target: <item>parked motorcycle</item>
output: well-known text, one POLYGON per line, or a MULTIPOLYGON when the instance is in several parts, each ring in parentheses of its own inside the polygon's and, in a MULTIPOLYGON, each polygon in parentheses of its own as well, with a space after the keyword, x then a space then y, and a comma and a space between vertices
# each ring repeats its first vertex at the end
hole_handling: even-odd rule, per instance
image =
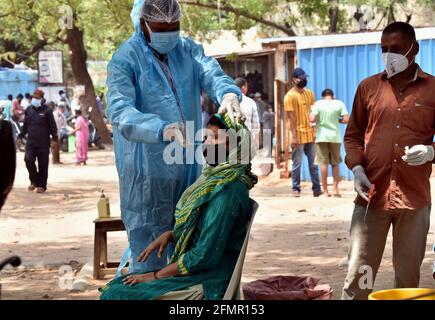
POLYGON ((89 126, 88 124, 89 130, 89 139, 88 143, 89 147, 92 147, 93 144, 101 150, 105 149, 105 147, 103 141, 101 137, 98 133, 94 124, 89 119, 89 126))
POLYGON ((21 134, 21 129, 23 125, 23 123, 20 123, 16 121, 11 121, 11 122, 13 126, 14 137, 17 149, 22 152, 25 152, 26 141, 27 142, 25 137, 22 139, 18 139, 20 132, 21 134))

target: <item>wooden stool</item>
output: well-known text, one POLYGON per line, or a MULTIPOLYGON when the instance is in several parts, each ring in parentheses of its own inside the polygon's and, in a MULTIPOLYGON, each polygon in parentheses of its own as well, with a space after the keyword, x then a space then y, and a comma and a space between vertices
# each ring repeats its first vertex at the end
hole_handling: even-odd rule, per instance
POLYGON ((107 261, 107 232, 124 231, 125 227, 120 217, 115 217, 111 218, 99 218, 93 221, 95 225, 94 246, 94 252, 93 275, 94 279, 101 279, 105 276, 115 274, 118 267, 119 263, 107 261))

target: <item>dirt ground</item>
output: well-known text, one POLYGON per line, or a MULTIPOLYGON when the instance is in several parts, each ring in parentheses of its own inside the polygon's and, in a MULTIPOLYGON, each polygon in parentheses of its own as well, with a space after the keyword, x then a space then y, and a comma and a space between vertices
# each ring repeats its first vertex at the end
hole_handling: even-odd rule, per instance
MULTIPOLYGON (((110 199, 112 214, 119 215, 118 179, 112 150, 90 151, 90 159, 87 167, 75 167, 73 154, 62 154, 63 165, 50 166, 48 192, 41 195, 27 191, 28 180, 22 153, 18 153, 18 167, 15 185, 0 216, 0 258, 16 253, 23 258, 23 265, 16 270, 9 268, 0 273, 3 299, 98 299, 98 288, 109 280, 91 281, 85 291, 72 291, 64 289, 65 277, 64 271, 70 269, 76 275, 83 265, 92 261, 93 253, 93 220, 97 217, 96 206, 101 188, 110 199)), ((251 195, 260 205, 251 234, 241 284, 275 275, 308 275, 320 278, 334 289, 334 297, 339 299, 346 272, 345 260, 349 243, 348 231, 353 207, 354 192, 350 182, 341 183, 343 198, 312 198, 309 184, 304 184, 303 196, 298 199, 290 197, 290 180, 279 180, 279 173, 276 169, 271 176, 261 179, 251 195)), ((390 235, 374 290, 392 288, 393 282, 391 239, 390 235)), ((432 277, 432 266, 435 256, 432 252, 432 245, 435 241, 435 226, 431 225, 425 260, 421 270, 421 287, 435 287, 435 281, 432 277)), ((109 233, 109 260, 119 260, 127 243, 125 233, 109 233)))

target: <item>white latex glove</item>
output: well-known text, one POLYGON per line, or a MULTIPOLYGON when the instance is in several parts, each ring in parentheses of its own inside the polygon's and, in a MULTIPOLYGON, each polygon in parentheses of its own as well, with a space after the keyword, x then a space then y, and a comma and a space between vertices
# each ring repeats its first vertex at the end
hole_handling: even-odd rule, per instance
POLYGON ((245 122, 246 118, 245 114, 242 111, 240 105, 237 94, 232 93, 228 93, 223 96, 222 102, 220 107, 218 111, 218 113, 225 115, 227 113, 228 113, 232 122, 234 123, 234 113, 236 116, 241 122, 245 122))
POLYGON ((355 190, 359 196, 361 196, 364 200, 369 201, 369 192, 372 184, 370 182, 367 176, 366 176, 364 168, 362 166, 358 165, 352 169, 352 171, 354 175, 354 186, 355 190))
POLYGON ((175 122, 177 123, 172 123, 166 126, 163 131, 163 137, 164 141, 174 141, 183 147, 186 147, 186 133, 185 126, 183 122, 175 122))
POLYGON ((429 145, 416 145, 411 148, 407 147, 405 149, 405 154, 402 158, 407 164, 413 166, 417 166, 422 165, 433 160, 435 154, 433 146, 429 145))

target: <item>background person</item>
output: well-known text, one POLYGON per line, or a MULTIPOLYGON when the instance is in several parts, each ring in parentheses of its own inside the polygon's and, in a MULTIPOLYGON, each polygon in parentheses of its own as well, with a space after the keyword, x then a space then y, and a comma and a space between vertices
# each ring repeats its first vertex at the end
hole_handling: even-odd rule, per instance
POLYGON ((272 106, 268 105, 266 109, 263 114, 263 137, 267 137, 267 139, 264 139, 263 142, 264 147, 267 149, 267 155, 268 157, 272 157, 273 144, 273 141, 275 133, 275 113, 273 110, 272 106))
POLYGON ((23 123, 25 115, 24 112, 23 108, 21 105, 22 99, 23 101, 23 96, 22 94, 18 94, 12 104, 11 115, 12 120, 16 122, 18 124, 23 123))
POLYGON ((51 110, 43 103, 44 93, 42 90, 36 90, 33 96, 31 104, 26 111, 26 115, 22 131, 18 137, 21 141, 27 134, 27 139, 25 153, 25 161, 29 176, 30 183, 28 190, 33 192, 36 188, 37 193, 44 193, 47 189, 49 158, 50 140, 56 142, 58 138, 56 124, 51 110), (38 163, 38 169, 36 166, 36 160, 38 163))
POLYGON ((31 101, 32 97, 30 93, 25 93, 24 98, 21 103, 21 107, 22 106, 24 111, 26 110, 28 106, 30 106, 31 101))
POLYGON ((11 120, 12 106, 13 100, 13 96, 10 94, 9 94, 5 103, 4 103, 2 112, 4 117, 4 120, 9 121, 11 120))
POLYGON ((334 182, 334 196, 341 197, 338 187, 339 181, 339 169, 338 165, 342 162, 341 154, 341 146, 340 123, 348 123, 349 119, 348 112, 344 103, 334 98, 334 92, 330 89, 325 89, 322 93, 323 99, 315 102, 311 110, 310 121, 316 124, 316 144, 317 148, 316 157, 316 164, 320 165, 323 191, 330 198, 327 181, 329 164, 331 165, 334 182))
POLYGON ((256 146, 259 147, 259 143, 260 125, 259 116, 257 110, 257 106, 254 100, 248 97, 247 94, 249 89, 247 79, 240 77, 235 79, 237 86, 241 89, 243 96, 242 100, 240 104, 242 110, 246 117, 246 121, 245 124, 252 134, 256 142, 256 146))
POLYGON ((58 136, 57 142, 53 143, 52 146, 52 160, 53 164, 63 164, 60 160, 60 150, 61 140, 64 135, 68 133, 67 125, 67 121, 64 114, 65 110, 65 105, 66 104, 61 101, 53 113, 53 116, 56 123, 57 131, 57 138, 58 136))
POLYGON ((88 152, 89 130, 89 123, 88 119, 83 116, 80 108, 78 107, 75 111, 76 116, 75 129, 69 134, 71 135, 76 134, 76 165, 85 166, 88 159, 88 152))
POLYGON ((318 167, 314 162, 316 154, 315 135, 314 130, 310 124, 309 115, 311 107, 314 103, 314 94, 312 90, 305 88, 308 82, 306 72, 300 68, 296 68, 291 75, 293 87, 286 95, 284 101, 284 107, 290 121, 290 128, 292 135, 291 148, 292 146, 292 186, 293 196, 300 197, 301 190, 300 183, 301 168, 303 153, 307 156, 312 184, 313 196, 318 198, 322 193, 320 188, 318 167))
POLYGON ((259 118, 260 125, 259 142, 259 149, 263 148, 263 132, 264 120, 263 115, 267 110, 268 104, 262 100, 262 95, 260 92, 256 92, 254 96, 254 100, 257 106, 257 111, 259 118))

